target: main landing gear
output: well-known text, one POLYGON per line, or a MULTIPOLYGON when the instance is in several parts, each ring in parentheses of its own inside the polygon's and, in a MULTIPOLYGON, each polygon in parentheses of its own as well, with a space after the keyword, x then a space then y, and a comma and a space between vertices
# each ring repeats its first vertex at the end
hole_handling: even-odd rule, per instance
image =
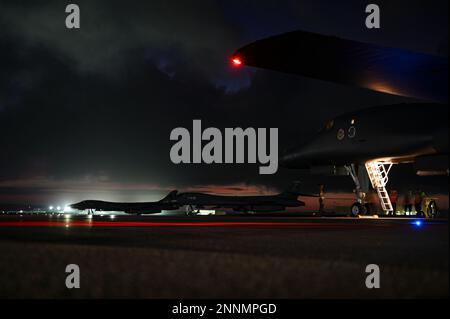
POLYGON ((195 216, 199 214, 200 212, 200 208, 195 208, 191 205, 187 205, 189 206, 186 206, 186 215, 189 216, 195 216))

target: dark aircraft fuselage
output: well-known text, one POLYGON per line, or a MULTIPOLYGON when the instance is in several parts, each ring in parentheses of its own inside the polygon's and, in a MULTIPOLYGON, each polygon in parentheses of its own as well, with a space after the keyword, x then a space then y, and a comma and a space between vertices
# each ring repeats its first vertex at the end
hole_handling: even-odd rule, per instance
POLYGON ((325 128, 306 144, 288 151, 281 158, 281 165, 288 168, 298 169, 329 165, 347 165, 353 163, 363 163, 374 160, 383 160, 395 163, 410 162, 417 158, 440 155, 448 157, 448 122, 449 110, 448 105, 425 103, 420 104, 408 104, 374 107, 342 115, 328 122, 325 128))
POLYGON ((83 201, 79 203, 70 205, 71 208, 79 210, 89 210, 109 212, 124 212, 130 214, 153 214, 160 213, 164 210, 175 210, 179 208, 179 206, 176 201, 177 191, 173 191, 167 196, 163 199, 159 201, 155 202, 120 203, 103 201, 93 200, 89 200, 83 201))
POLYGON ((197 193, 183 193, 178 195, 178 203, 183 206, 193 206, 201 208, 207 207, 222 208, 230 208, 236 211, 250 212, 248 211, 257 212, 270 212, 284 210, 288 207, 300 207, 305 205, 304 203, 296 198, 300 195, 292 194, 284 194, 269 196, 225 196, 197 193))
POLYGON ((147 203, 146 202, 138 203, 121 203, 101 201, 90 200, 84 201, 70 206, 73 208, 79 210, 92 210, 108 212, 124 212, 130 214, 145 214, 160 213, 164 210, 169 210, 178 209, 178 207, 173 205, 167 204, 163 204, 151 202, 147 203))

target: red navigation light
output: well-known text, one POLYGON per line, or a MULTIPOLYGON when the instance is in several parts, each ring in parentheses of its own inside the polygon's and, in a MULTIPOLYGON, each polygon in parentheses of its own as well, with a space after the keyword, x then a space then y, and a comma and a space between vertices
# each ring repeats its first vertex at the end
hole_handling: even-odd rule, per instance
POLYGON ((231 60, 231 61, 233 65, 233 66, 238 67, 242 66, 243 64, 242 59, 239 57, 233 57, 231 60))

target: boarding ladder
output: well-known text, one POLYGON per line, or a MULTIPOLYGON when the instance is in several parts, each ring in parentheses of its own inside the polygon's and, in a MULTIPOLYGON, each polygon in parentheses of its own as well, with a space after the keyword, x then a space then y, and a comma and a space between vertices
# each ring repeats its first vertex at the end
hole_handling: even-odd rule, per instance
POLYGON ((373 187, 377 191, 381 204, 383 210, 388 214, 393 212, 393 206, 390 199, 388 191, 386 190, 386 186, 389 180, 389 173, 393 165, 392 163, 380 162, 375 161, 371 161, 366 163, 366 169, 371 182, 373 187))

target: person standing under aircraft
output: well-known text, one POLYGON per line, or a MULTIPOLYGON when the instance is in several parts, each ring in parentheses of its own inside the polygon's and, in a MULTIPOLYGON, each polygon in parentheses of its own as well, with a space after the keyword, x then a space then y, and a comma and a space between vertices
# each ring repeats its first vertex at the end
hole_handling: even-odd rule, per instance
POLYGON ((379 201, 377 193, 375 190, 371 190, 367 193, 366 198, 366 204, 367 214, 373 214, 378 211, 378 206, 379 201))
POLYGON ((412 212, 412 205, 413 195, 412 191, 408 191, 405 196, 404 201, 404 210, 406 215, 410 215, 412 212))
POLYGON ((398 196, 398 192, 396 190, 392 190, 390 193, 390 198, 392 205, 393 208, 392 215, 395 216, 397 211, 398 196))
POLYGON ((423 216, 423 211, 422 206, 424 199, 425 196, 423 192, 419 191, 417 191, 415 195, 414 201, 415 207, 416 212, 417 216, 423 216))
POLYGON ((319 215, 323 215, 325 211, 325 187, 324 185, 320 185, 319 196, 319 215))

